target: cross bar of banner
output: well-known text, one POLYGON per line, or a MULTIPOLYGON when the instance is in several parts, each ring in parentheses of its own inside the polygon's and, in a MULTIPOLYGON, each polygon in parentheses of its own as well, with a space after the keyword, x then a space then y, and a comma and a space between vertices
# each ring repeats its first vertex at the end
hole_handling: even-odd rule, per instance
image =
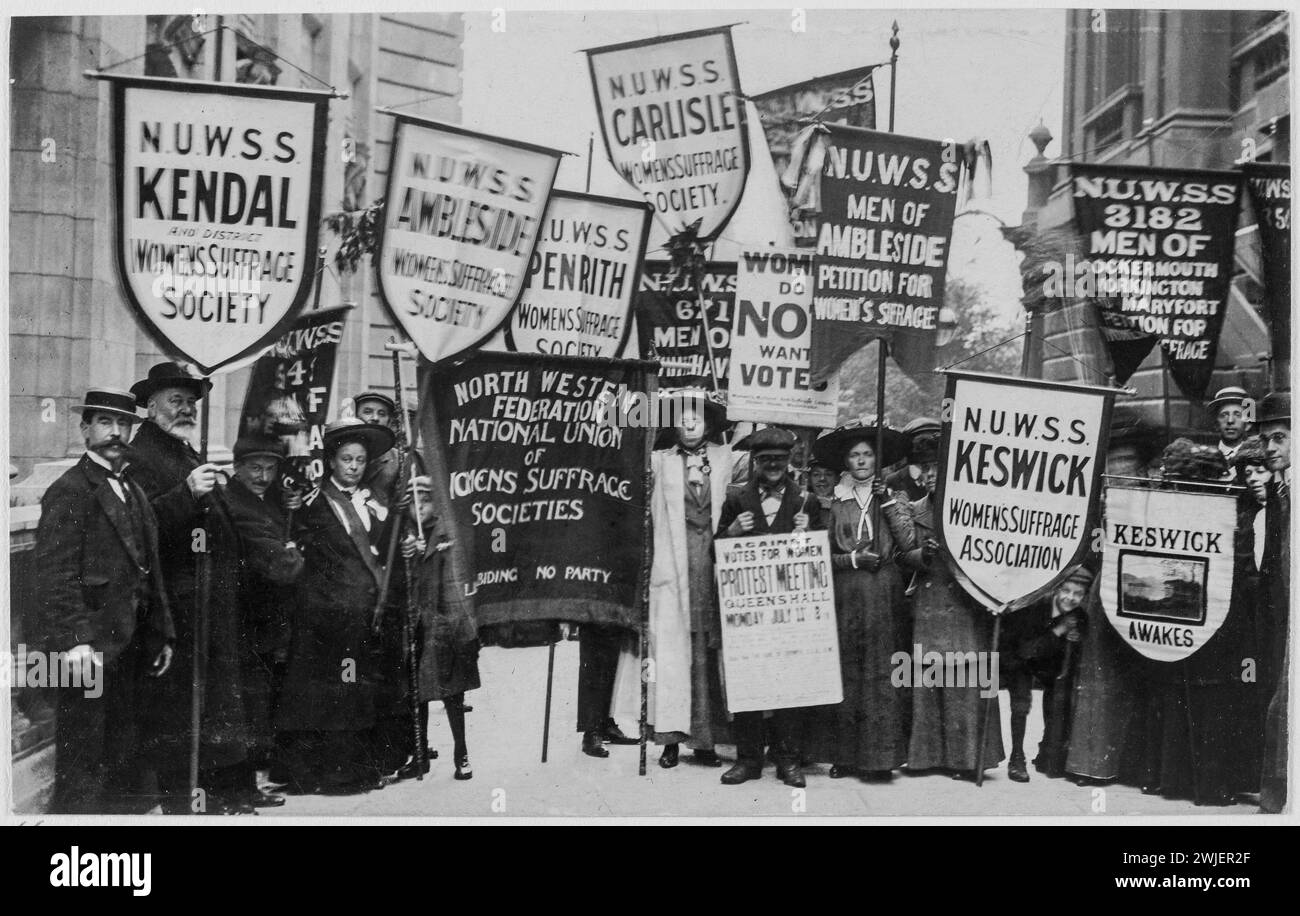
POLYGON ((1131 386, 1100 386, 1081 383, 1039 379, 1028 379, 1016 376, 1008 376, 995 373, 961 370, 946 367, 933 369, 934 373, 986 380, 992 382, 1007 382, 1032 385, 1071 391, 1090 391, 1096 393, 1137 395, 1137 389, 1131 386))

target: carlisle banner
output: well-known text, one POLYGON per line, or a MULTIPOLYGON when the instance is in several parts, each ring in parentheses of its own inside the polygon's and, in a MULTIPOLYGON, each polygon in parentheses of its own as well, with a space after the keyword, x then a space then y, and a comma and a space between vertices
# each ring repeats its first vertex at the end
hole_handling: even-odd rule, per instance
POLYGON ((1026 606, 1051 589, 1089 551, 1114 393, 1106 389, 948 370, 943 408, 939 474, 935 497, 939 536, 955 577, 971 596, 988 608, 1026 606))
POLYGON ((640 361, 602 361, 523 354, 482 353, 460 364, 431 374, 422 389, 421 410, 433 410, 447 469, 452 510, 463 532, 472 532, 471 565, 474 570, 478 624, 485 626, 529 620, 561 620, 633 626, 637 623, 646 529, 646 425, 616 425, 612 406, 640 400, 643 418, 650 402, 645 392, 646 370, 640 361))
POLYGON ((683 272, 674 273, 670 262, 647 260, 642 277, 642 290, 638 295, 636 305, 639 338, 643 358, 650 358, 652 352, 661 365, 658 376, 659 387, 666 390, 693 387, 726 391, 731 349, 731 331, 735 304, 737 265, 733 262, 705 262, 700 280, 700 295, 694 293, 689 277, 683 272), (707 340, 705 332, 706 323, 701 316, 701 300, 707 321, 707 340))
POLYGON ((144 77, 113 77, 116 260, 122 291, 158 344, 208 374, 251 355, 281 334, 306 301, 314 277, 330 93, 243 85, 188 83, 144 77))
POLYGON ((1250 163, 1243 166, 1247 187, 1254 209, 1260 241, 1264 286, 1269 307, 1270 327, 1274 359, 1290 360, 1291 265, 1290 221, 1290 164, 1250 163))
POLYGON ((502 340, 507 351, 558 355, 612 357, 622 356, 631 325, 631 304, 637 290, 652 211, 642 203, 555 190, 547 204, 540 237, 529 268, 525 287, 502 340))
POLYGON ((1075 219, 1082 241, 1090 288, 1079 293, 1098 300, 1101 332, 1111 355, 1118 381, 1124 383, 1158 342, 1165 349, 1173 378, 1183 393, 1196 399, 1204 395, 1211 376, 1230 291, 1241 184, 1241 173, 1072 164, 1071 182, 1075 219))
POLYGON ((561 155, 558 151, 466 131, 458 127, 396 114, 377 267, 381 296, 393 317, 426 359, 435 364, 452 358, 485 342, 504 325, 520 297, 542 228, 542 219, 561 155))
POLYGON ((832 378, 846 358, 874 339, 888 340, 898 365, 910 374, 932 370, 940 310, 944 304, 945 281, 961 166, 958 145, 831 124, 827 126, 825 161, 821 181, 821 219, 817 237, 812 350, 812 379, 815 384, 832 378))
POLYGON ((762 249, 743 253, 737 280, 736 315, 731 338, 731 355, 729 363, 727 417, 731 420, 814 427, 834 427, 838 408, 839 383, 835 378, 818 389, 811 386, 809 364, 813 264, 811 252, 762 249))
POLYGON ((717 237, 739 204, 749 170, 749 152, 745 109, 736 67, 730 27, 721 27, 587 50, 599 119, 609 160, 622 177, 649 201, 671 237, 693 226, 695 237, 705 241, 717 237))
POLYGON ((1236 498, 1225 493, 1194 493, 1108 485, 1106 492, 1106 518, 1100 593, 1106 617, 1126 643, 1148 659, 1164 662, 1180 661, 1196 653, 1217 631, 1229 613, 1234 577, 1234 537, 1237 520, 1236 498))

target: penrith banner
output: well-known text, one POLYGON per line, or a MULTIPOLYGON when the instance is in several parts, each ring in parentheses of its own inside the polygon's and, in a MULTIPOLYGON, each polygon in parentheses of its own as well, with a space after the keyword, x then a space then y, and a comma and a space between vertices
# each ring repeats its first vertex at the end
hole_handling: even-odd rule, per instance
POLYGON ((669 390, 686 387, 726 391, 731 352, 731 332, 736 296, 737 266, 735 262, 705 262, 700 282, 700 297, 696 295, 685 272, 674 275, 671 263, 664 261, 646 261, 636 305, 638 333, 643 358, 655 357, 661 364, 657 379, 660 389, 669 390), (701 298, 708 327, 708 343, 705 336, 705 323, 701 317, 701 298), (710 343, 717 386, 710 371, 710 343))
POLYGON ((1053 588, 1066 571, 1082 560, 1090 548, 1114 394, 1107 389, 947 370, 947 387, 941 417, 940 465, 935 497, 939 537, 955 577, 969 594, 987 608, 1026 606, 1053 588))
POLYGON ((145 77, 111 77, 114 116, 116 263, 123 293, 159 346, 209 374, 247 358, 280 335, 307 301, 314 277, 330 93, 243 85, 192 83, 145 77))
POLYGON ((1210 381, 1229 297, 1242 178, 1241 173, 1078 164, 1070 166, 1074 214, 1088 267, 1089 293, 1098 301, 1099 323, 1120 383, 1126 381, 1158 342, 1164 349, 1172 375, 1180 390, 1189 397, 1202 398, 1210 381))
POLYGON ((829 124, 821 183, 821 216, 817 239, 812 350, 812 380, 815 384, 831 379, 845 360, 872 339, 890 340, 891 349, 900 367, 911 374, 932 370, 939 313, 944 304, 945 281, 961 166, 958 144, 829 124))
POLYGON ((481 353, 459 364, 431 374, 420 409, 433 411, 448 475, 452 510, 462 532, 473 532, 468 554, 473 571, 479 626, 534 620, 561 620, 634 626, 638 620, 645 537, 647 428, 613 425, 609 404, 644 398, 647 369, 639 361, 612 361, 517 354, 481 353))
POLYGON ((562 153, 554 150, 462 130, 457 126, 396 114, 377 266, 380 295, 393 318, 428 361, 438 365, 482 344, 502 328, 518 302, 542 228, 542 219, 562 153))
POLYGON ((1147 659, 1163 662, 1180 661, 1194 654, 1217 632, 1229 613, 1234 575, 1234 539, 1237 521, 1237 498, 1224 493, 1194 493, 1108 485, 1106 492, 1106 517, 1100 592, 1105 615, 1124 641, 1147 659))
POLYGON ((1291 295, 1290 188, 1290 164, 1250 163, 1243 166, 1248 192, 1253 205, 1260 240, 1264 285, 1268 304, 1273 355, 1276 360, 1290 360, 1291 295))
POLYGON ((722 231, 739 203, 750 166, 746 117, 729 26, 590 49, 587 54, 599 119, 609 160, 619 174, 649 202, 671 237, 695 225, 695 237, 710 241, 722 231))

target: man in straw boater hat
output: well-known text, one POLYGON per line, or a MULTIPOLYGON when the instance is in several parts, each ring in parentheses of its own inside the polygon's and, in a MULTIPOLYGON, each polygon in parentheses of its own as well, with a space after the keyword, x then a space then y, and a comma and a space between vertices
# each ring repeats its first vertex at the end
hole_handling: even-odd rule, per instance
POLYGON ((1250 424, 1245 415, 1245 405, 1249 397, 1243 388, 1231 386, 1219 390, 1207 406, 1207 413, 1215 424, 1219 439, 1217 448, 1231 466, 1237 450, 1249 432, 1250 424))
POLYGON ((1259 681, 1266 703, 1264 762, 1261 778, 1260 809, 1270 813, 1280 812, 1285 805, 1287 793, 1288 735, 1287 708, 1289 645, 1290 508, 1289 503, 1290 467, 1290 390, 1269 392, 1262 401, 1258 419, 1268 467, 1274 476, 1265 510, 1267 535, 1260 572, 1260 594, 1257 618, 1263 659, 1259 681))
POLYGON ((213 463, 201 463, 192 441, 198 430, 199 401, 210 391, 211 382, 191 376, 178 363, 158 363, 131 390, 137 405, 149 412, 132 441, 131 475, 147 495, 158 520, 162 568, 177 632, 174 677, 149 682, 145 705, 145 756, 155 771, 164 813, 255 813, 255 809, 245 796, 248 731, 240 688, 238 584, 240 556, 239 539, 218 480, 220 470, 213 463), (196 646, 201 699, 198 796, 192 798, 189 789, 196 646), (201 589, 197 561, 205 546, 208 554, 206 586, 201 589), (203 620, 198 619, 201 592, 206 610, 203 620))
POLYGON ((162 577, 156 519, 144 492, 124 474, 131 428, 138 420, 132 394, 114 388, 91 388, 78 406, 86 453, 43 494, 35 551, 38 582, 38 610, 44 649, 58 663, 55 780, 51 814, 87 814, 126 812, 135 787, 140 674, 156 678, 168 673, 175 633, 162 577))

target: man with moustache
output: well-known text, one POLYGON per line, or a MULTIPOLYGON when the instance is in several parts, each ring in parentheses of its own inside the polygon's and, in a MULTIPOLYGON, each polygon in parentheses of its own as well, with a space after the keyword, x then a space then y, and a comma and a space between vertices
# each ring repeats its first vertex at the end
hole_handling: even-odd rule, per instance
POLYGON ((80 429, 88 449, 77 464, 55 481, 43 494, 36 546, 40 614, 45 650, 61 658, 56 727, 55 784, 51 814, 92 814, 125 812, 132 787, 140 674, 158 678, 169 670, 175 633, 162 580, 156 521, 144 492, 125 475, 128 436, 137 418, 130 392, 94 387, 74 409, 81 412, 80 429))
POLYGON ((240 544, 224 495, 217 490, 218 467, 201 463, 191 441, 197 431, 198 401, 210 390, 210 382, 189 376, 177 363, 158 363, 130 391, 149 413, 133 440, 132 477, 147 495, 158 519, 161 563, 177 631, 175 665, 179 676, 154 682, 145 703, 148 735, 144 751, 156 774, 164 813, 256 813, 246 796, 248 731, 240 686, 238 592, 240 544), (189 798, 191 712, 196 642, 200 646, 198 671, 202 682, 199 767, 199 795, 189 798), (206 610, 201 633, 197 632, 198 560, 204 546, 210 555, 206 610))
POLYGON ((1231 469, 1237 451, 1246 437, 1250 425, 1245 418, 1245 404, 1248 399, 1246 391, 1239 387, 1226 387, 1218 391, 1215 397, 1207 406, 1207 412, 1214 420, 1219 436, 1218 449, 1231 469))

